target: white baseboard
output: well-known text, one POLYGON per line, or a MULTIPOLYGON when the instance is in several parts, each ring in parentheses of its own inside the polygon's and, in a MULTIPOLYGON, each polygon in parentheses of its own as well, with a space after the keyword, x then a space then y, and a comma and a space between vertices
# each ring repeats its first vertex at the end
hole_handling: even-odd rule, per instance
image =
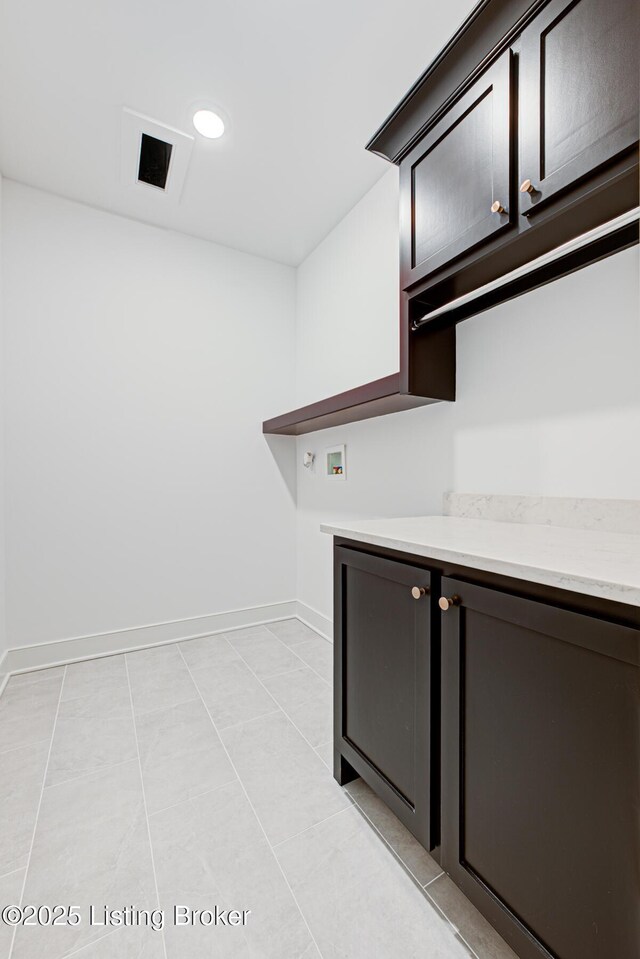
MULTIPOLYGON (((9 675, 32 670, 61 665, 88 659, 146 648, 296 617, 299 605, 295 600, 250 608, 131 628, 8 649, 0 662, 0 693, 9 675)), ((309 618, 309 625, 321 632, 313 623, 309 618)))
POLYGON ((298 600, 296 603, 297 610, 296 617, 320 634, 331 643, 333 643, 333 624, 331 620, 313 608, 298 600))
POLYGON ((9 673, 7 667, 6 660, 7 662, 7 650, 0 656, 0 696, 5 687, 9 677, 9 673))

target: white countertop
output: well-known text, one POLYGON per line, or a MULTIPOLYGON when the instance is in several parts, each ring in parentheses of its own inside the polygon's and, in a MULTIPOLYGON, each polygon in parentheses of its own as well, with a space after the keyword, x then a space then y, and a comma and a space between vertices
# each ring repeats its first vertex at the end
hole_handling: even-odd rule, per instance
POLYGON ((542 584, 640 607, 640 534, 631 534, 443 516, 428 516, 362 521, 337 525, 323 524, 320 529, 326 533, 370 544, 542 584))

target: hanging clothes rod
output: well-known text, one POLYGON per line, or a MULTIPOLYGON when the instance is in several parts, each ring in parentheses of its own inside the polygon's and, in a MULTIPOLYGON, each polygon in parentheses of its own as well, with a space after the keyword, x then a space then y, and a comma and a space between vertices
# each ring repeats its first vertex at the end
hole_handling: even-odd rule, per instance
POLYGON ((522 278, 627 226, 640 218, 640 206, 635 208, 567 242, 490 282, 433 310, 414 322, 411 327, 416 330, 426 323, 468 304, 481 297, 522 278))

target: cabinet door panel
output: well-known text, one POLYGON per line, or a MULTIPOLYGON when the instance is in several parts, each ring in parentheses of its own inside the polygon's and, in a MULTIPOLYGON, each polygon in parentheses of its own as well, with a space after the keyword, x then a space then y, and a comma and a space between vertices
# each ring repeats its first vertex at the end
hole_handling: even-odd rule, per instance
POLYGON ((528 215, 546 200, 634 145, 638 139, 638 18, 634 0, 553 0, 523 33, 521 60, 521 180, 530 179, 537 192, 521 194, 521 212, 528 215))
POLYGON ((563 959, 636 959, 640 952, 640 886, 637 867, 640 852, 639 799, 639 740, 638 631, 453 580, 442 580, 443 593, 459 595, 460 605, 443 614, 443 865, 470 898, 480 907, 524 959, 552 956, 563 959))
POLYGON ((433 671, 431 639, 431 608, 429 594, 414 600, 410 589, 415 586, 429 590, 430 576, 427 570, 339 547, 336 551, 337 606, 336 651, 336 748, 426 846, 432 838, 431 815, 432 764, 438 751, 431 747, 431 737, 438 734, 438 724, 432 726, 432 683, 439 682, 439 668, 433 671))
POLYGON ((415 730, 416 687, 413 679, 416 649, 415 613, 408 586, 349 565, 346 570, 346 587, 348 598, 346 613, 345 682, 346 706, 343 729, 348 740, 360 750, 413 806, 416 797, 415 730))
POLYGON ((486 134, 492 129, 492 95, 488 90, 426 155, 414 166, 413 175, 414 210, 414 242, 413 265, 419 264, 450 246, 465 232, 487 219, 490 205, 486 200, 493 197, 492 154, 492 137, 486 134), (473 171, 473 190, 469 189, 470 171, 473 171))
POLYGON ((512 218, 508 212, 491 212, 492 205, 497 199, 506 211, 510 209, 509 157, 511 52, 507 52, 473 86, 422 139, 401 165, 401 218, 403 285, 407 286, 509 226, 512 218))

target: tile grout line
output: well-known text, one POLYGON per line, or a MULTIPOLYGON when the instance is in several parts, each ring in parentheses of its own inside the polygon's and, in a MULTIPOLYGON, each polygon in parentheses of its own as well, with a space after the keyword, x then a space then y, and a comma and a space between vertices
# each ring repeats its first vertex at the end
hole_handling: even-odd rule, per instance
MULTIPOLYGON (((49 676, 27 682, 14 682, 14 680, 19 679, 21 675, 29 675, 27 674, 18 674, 15 676, 9 675, 5 688, 8 691, 22 690, 41 685, 43 683, 53 683, 58 678, 54 676, 50 677, 49 676)), ((64 668, 62 667, 52 667, 52 671, 59 668, 64 668)))
MULTIPOLYGON (((247 801, 264 836, 267 847, 271 853, 278 869, 279 870, 304 923, 320 957, 322 957, 318 944, 313 934, 305 915, 300 906, 295 895, 269 840, 259 817, 248 794, 244 784, 225 744, 220 736, 202 695, 200 694, 203 705, 208 714, 213 727, 225 752, 247 801)), ((179 647, 180 654, 195 685, 193 677, 180 648, 179 647)))
MULTIPOLYGON (((274 673, 264 678, 272 679, 290 675, 295 672, 299 672, 302 671, 302 667, 297 665, 290 669, 284 670, 281 672, 274 673)), ((310 669, 312 668, 307 666, 305 667, 310 669)), ((324 682, 326 683, 326 679, 324 682)))
POLYGON ((0 875, 0 881, 5 879, 11 876, 24 870, 26 870, 26 866, 24 865, 14 869, 11 869, 7 872, 0 875))
MULTIPOLYGON (((295 652, 295 647, 290 647, 285 643, 274 633, 270 634, 286 649, 293 653, 304 666, 312 670, 324 682, 332 688, 332 682, 326 680, 318 671, 295 652)), ((326 640, 324 640, 331 648, 333 653, 333 645, 326 640)), ((304 642, 313 642, 313 639, 309 640, 305 640, 304 642)), ((317 633, 319 639, 323 640, 323 638, 317 633)), ((303 645, 303 643, 299 643, 298 645, 303 645)))
MULTIPOLYGON (((160 900, 159 891, 151 833, 142 768, 134 707, 127 658, 125 655, 125 669, 128 687, 135 744, 138 762, 144 813, 147 829, 152 869, 156 894, 157 907, 160 908, 160 900)), ((161 932, 164 958, 168 959, 164 932, 161 932)))
POLYGON ((101 936, 83 945, 69 953, 65 953, 61 959, 70 959, 81 954, 85 950, 111 936, 117 932, 117 929, 113 929, 101 936))
POLYGON ((457 926, 453 922, 446 914, 442 908, 425 889, 425 892, 435 911, 440 914, 453 931, 455 938, 462 942, 472 956, 472 959, 480 959, 480 957, 476 951, 468 942, 464 937, 457 926))
POLYGON ((161 815, 180 806, 202 798, 208 795, 216 792, 236 782, 238 778, 234 778, 226 782, 189 796, 185 799, 182 799, 177 802, 170 805, 154 811, 149 814, 149 818, 161 815))
MULTIPOLYGON (((243 661, 249 670, 274 702, 279 709, 273 712, 281 711, 303 739, 315 754, 316 749, 302 732, 286 710, 275 698, 266 686, 258 674, 254 670, 246 659, 239 653, 243 661)), ((252 722, 255 720, 247 720, 244 722, 252 722)), ((264 679, 270 679, 273 677, 269 676, 264 679)), ((263 717, 255 717, 255 719, 265 718, 263 717)), ((350 796, 349 798, 352 803, 353 801, 350 796)), ((237 725, 241 725, 244 723, 239 723, 237 725)), ((298 671, 296 670, 292 670, 291 672, 298 671)), ((270 713, 266 715, 274 715, 270 713)))
POLYGON ((352 800, 352 804, 341 809, 328 816, 324 819, 308 826, 299 832, 294 834, 271 845, 273 851, 280 848, 290 841, 298 838, 320 825, 324 825, 334 818, 352 811, 355 809, 355 804, 352 800))
POLYGON ((458 938, 468 950, 470 954, 471 959, 483 959, 477 952, 468 942, 459 930, 449 921, 452 928, 456 929, 455 938, 458 938))
MULTIPOLYGON (((202 665, 194 666, 190 666, 182 650, 182 646, 188 644, 189 640, 184 643, 175 643, 181 658, 190 674, 192 680, 197 686, 193 673, 198 673, 200 670, 209 669, 216 664, 211 660, 202 665)), ((227 634, 223 633, 217 636, 227 648, 240 660, 240 655, 228 638, 227 634)), ((231 659, 231 663, 238 661, 235 659, 231 659)))
POLYGON ((228 730, 237 728, 240 726, 260 720, 265 719, 283 711, 278 705, 278 708, 251 718, 252 719, 246 719, 239 722, 223 726, 216 726, 216 730, 219 734, 228 730))
POLYGON ((55 789, 60 786, 67 785, 73 782, 77 782, 91 775, 104 772, 108 770, 116 769, 126 764, 136 762, 135 757, 115 763, 104 765, 87 770, 87 771, 55 783, 49 783, 47 786, 48 789, 55 789))
POLYGON ((369 823, 380 837, 388 849, 421 891, 424 891, 429 884, 445 873, 440 873, 426 884, 422 884, 409 865, 393 847, 373 820, 353 796, 352 801, 365 820, 369 823))
POLYGON ((438 875, 434 877, 422 886, 422 888, 426 890, 428 886, 432 885, 435 881, 445 875, 445 873, 443 869, 438 875))
POLYGON ((301 657, 292 649, 282 642, 279 637, 275 637, 285 648, 290 650, 299 660, 304 666, 310 669, 327 685, 332 688, 332 683, 325 679, 322 674, 301 657))
MULTIPOLYGON (((209 665, 194 667, 190 666, 182 651, 182 644, 177 643, 180 655, 189 673, 191 679, 196 689, 197 699, 204 701, 199 689, 197 677, 200 670, 209 669, 216 664, 210 662, 209 665)), ((235 728, 247 722, 252 722, 258 719, 263 719, 278 712, 284 711, 269 692, 269 694, 275 705, 275 709, 250 719, 232 723, 226 726, 220 726, 213 721, 210 717, 215 729, 218 734, 228 729, 235 728)), ((259 678, 242 655, 232 644, 227 635, 223 633, 221 637, 226 645, 236 658, 232 662, 238 662, 243 664, 260 683, 264 687, 259 678)), ((287 673, 298 671, 300 667, 295 667, 294 669, 286 671, 287 673)))
POLYGON ((199 701, 199 697, 197 695, 187 700, 180 700, 179 702, 167 704, 147 710, 136 710, 132 701, 132 710, 135 717, 143 718, 157 712, 186 705, 186 704, 199 701))
MULTIPOLYGON (((272 711, 231 725, 220 728, 214 723, 217 732, 219 733, 227 729, 236 727, 259 719, 263 719, 278 712, 282 712, 291 723, 299 734, 315 753, 315 748, 298 727, 292 718, 276 699, 239 649, 238 649, 225 637, 225 639, 231 649, 237 654, 239 658, 262 687, 274 703, 276 708, 272 711)), ((192 680, 197 689, 197 681, 192 672, 185 658, 180 650, 183 660, 189 671, 192 680)), ((291 673, 299 671, 300 667, 295 668, 275 675, 287 675, 291 673)), ((270 675, 264 679, 270 679, 275 677, 270 675)), ((324 680, 323 681, 330 689, 330 685, 324 680)), ((314 672, 313 667, 308 667, 314 672)), ((287 650, 286 644, 282 644, 287 650)), ((279 638, 275 637, 280 642, 279 638)))
MULTIPOLYGON (((330 645, 333 645, 328 639, 312 627, 302 621, 298 616, 289 617, 298 621, 303 626, 309 629, 315 636, 302 638, 299 643, 295 643, 292 645, 299 645, 305 642, 307 642, 315 638, 316 636, 322 639, 330 645)), ((271 629, 270 625, 265 624, 265 628, 277 638, 282 641, 281 637, 276 632, 271 629)), ((278 622, 285 622, 289 620, 275 621, 278 622)))
POLYGON ((9 748, 4 750, 0 750, 0 757, 4 756, 10 753, 32 748, 43 743, 48 742, 48 737, 44 737, 46 738, 36 740, 16 746, 13 746, 9 748))
MULTIPOLYGON (((264 688, 275 705, 275 709, 255 717, 222 727, 214 722, 205 703, 204 705, 217 733, 221 739, 220 733, 228 729, 235 728, 242 725, 246 722, 253 722, 254 720, 263 719, 278 712, 284 712, 279 704, 269 692, 242 655, 233 645, 226 635, 223 634, 224 641, 228 647, 237 657, 236 662, 241 662, 258 681, 263 688, 264 688)), ((183 653, 180 644, 178 644, 180 654, 200 698, 204 704, 204 699, 200 691, 197 680, 197 675, 200 669, 208 669, 213 665, 201 667, 190 667, 183 653)), ((293 672, 298 671, 298 666, 296 668, 286 672, 293 672)))
MULTIPOLYGON (((97 694, 95 689, 73 694, 62 699, 62 703, 76 703, 81 700, 94 699, 96 695, 103 696, 115 697, 115 691, 109 688, 109 681, 116 680, 116 688, 119 688, 125 675, 120 676, 104 677, 99 678, 100 685, 97 694)), ((78 664, 70 664, 73 666, 78 664)))
MULTIPOLYGON (((62 696, 66 674, 66 667, 65 665, 60 687, 57 705, 52 727, 47 758, 43 774, 41 790, 32 833, 30 846, 20 896, 20 905, 22 905, 27 881, 39 818, 44 794, 47 775, 50 761, 62 696)), ((10 959, 13 953, 18 926, 14 926, 8 957, 10 959)))

